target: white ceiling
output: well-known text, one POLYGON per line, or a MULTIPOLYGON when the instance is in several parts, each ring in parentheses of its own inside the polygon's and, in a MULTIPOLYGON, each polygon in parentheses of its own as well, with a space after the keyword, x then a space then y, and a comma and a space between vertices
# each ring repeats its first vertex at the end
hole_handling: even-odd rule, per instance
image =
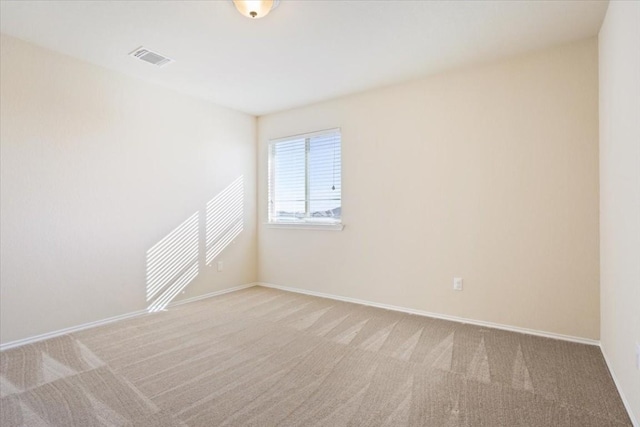
POLYGON ((4 1, 0 2, 1 28, 2 32, 60 52, 228 107, 256 115, 261 115, 414 78, 453 67, 597 35, 607 7, 606 1, 393 1, 283 0, 278 8, 265 18, 251 21, 238 13, 230 0, 206 1, 4 1), (160 69, 130 57, 128 53, 141 45, 175 59, 175 63, 160 69))

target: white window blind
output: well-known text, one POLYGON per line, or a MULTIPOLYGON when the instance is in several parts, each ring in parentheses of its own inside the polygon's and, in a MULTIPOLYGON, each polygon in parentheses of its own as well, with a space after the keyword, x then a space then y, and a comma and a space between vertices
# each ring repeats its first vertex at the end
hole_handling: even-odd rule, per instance
POLYGON ((341 222, 341 136, 339 128, 270 141, 269 150, 269 223, 329 223, 333 224, 341 222))

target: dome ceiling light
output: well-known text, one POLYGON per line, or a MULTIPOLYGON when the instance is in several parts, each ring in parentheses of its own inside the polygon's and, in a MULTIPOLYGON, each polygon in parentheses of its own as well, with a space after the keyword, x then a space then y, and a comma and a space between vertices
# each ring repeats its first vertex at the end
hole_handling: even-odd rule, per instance
POLYGON ((237 10, 243 15, 249 18, 253 19, 257 19, 261 18, 265 16, 272 10, 276 8, 279 4, 280 0, 232 0, 237 10))

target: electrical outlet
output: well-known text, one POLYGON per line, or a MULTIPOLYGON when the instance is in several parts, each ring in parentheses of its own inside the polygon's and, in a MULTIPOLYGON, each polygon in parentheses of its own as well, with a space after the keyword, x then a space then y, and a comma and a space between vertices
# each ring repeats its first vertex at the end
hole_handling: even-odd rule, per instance
POLYGON ((217 264, 217 270, 218 272, 222 272, 224 268, 224 264, 223 261, 218 261, 217 264))
POLYGON ((462 291, 463 289, 463 279, 461 278, 454 278, 453 281, 453 289, 457 291, 462 291))

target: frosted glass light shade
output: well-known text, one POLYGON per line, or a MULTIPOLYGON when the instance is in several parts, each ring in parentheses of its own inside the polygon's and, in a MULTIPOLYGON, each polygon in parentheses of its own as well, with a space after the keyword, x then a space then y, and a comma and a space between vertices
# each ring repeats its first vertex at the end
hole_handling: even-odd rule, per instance
POLYGON ((267 15, 270 11, 274 9, 278 6, 279 0, 233 0, 234 5, 241 14, 252 19, 258 19, 263 17, 267 15))

